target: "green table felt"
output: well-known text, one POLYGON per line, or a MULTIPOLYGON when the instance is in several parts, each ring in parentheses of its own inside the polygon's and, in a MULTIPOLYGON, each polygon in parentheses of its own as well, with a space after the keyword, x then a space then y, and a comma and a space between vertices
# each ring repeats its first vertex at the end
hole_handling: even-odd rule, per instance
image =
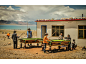
POLYGON ((19 38, 19 40, 39 40, 43 38, 41 38, 19 38))
POLYGON ((64 40, 51 40, 55 42, 58 41, 66 41, 64 40))
MULTIPOLYGON (((52 39, 54 40, 48 41, 50 46, 52 42, 60 42, 60 45, 62 41, 70 41, 68 40, 58 40, 54 39, 56 40, 52 39)), ((70 45, 70 42, 69 43, 70 45)))

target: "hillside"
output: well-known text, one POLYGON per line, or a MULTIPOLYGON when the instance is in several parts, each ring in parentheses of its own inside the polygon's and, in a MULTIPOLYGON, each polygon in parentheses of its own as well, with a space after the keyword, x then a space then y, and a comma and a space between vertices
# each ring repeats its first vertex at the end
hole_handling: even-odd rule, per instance
MULTIPOLYGON (((27 25, 27 21, 12 21, 0 20, 0 25, 27 25)), ((28 22, 28 25, 35 25, 36 23, 32 21, 28 22)))

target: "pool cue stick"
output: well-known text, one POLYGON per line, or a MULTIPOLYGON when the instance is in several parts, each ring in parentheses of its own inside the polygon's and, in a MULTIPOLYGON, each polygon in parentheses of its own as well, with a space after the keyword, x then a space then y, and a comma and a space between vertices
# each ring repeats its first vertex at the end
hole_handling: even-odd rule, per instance
POLYGON ((57 30, 49 37, 50 38, 57 30))
MULTIPOLYGON (((28 20, 27 22, 27 29, 28 29, 28 20)), ((24 33, 25 32, 23 32, 20 36, 24 33)), ((27 31, 28 31, 28 30, 27 30, 27 31)))
POLYGON ((21 36, 25 31, 21 34, 19 35, 21 36))

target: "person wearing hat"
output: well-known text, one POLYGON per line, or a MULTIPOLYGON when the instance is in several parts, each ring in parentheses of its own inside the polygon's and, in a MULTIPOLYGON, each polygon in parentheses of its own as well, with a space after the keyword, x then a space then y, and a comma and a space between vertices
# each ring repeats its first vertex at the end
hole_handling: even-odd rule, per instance
POLYGON ((49 33, 45 33, 45 35, 43 39, 44 48, 43 52, 44 51, 45 54, 46 50, 45 52, 46 47, 46 43, 49 43, 46 41, 51 41, 47 38, 48 34, 49 33))
POLYGON ((16 49, 17 49, 17 39, 19 36, 18 37, 15 30, 13 34, 12 33, 13 44, 14 44, 13 48, 16 49))
MULTIPOLYGON (((30 28, 29 28, 27 32, 27 38, 32 38, 32 32, 30 28)), ((31 43, 30 45, 32 45, 31 43)), ((29 45, 29 44, 28 43, 28 45, 29 45)))

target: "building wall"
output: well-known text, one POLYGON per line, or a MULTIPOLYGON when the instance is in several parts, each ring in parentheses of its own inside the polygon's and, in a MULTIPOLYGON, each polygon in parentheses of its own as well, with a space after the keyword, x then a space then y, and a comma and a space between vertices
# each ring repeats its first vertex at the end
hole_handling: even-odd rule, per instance
POLYGON ((41 25, 47 25, 47 33, 49 34, 48 37, 50 37, 51 35, 51 39, 58 39, 58 37, 52 37, 52 29, 52 25, 63 25, 64 27, 64 37, 66 37, 69 33, 71 37, 71 42, 72 42, 74 38, 75 40, 77 45, 80 46, 86 46, 86 39, 78 39, 78 25, 86 25, 86 20, 84 21, 64 21, 50 22, 37 22, 37 37, 40 38, 41 38, 41 25))

